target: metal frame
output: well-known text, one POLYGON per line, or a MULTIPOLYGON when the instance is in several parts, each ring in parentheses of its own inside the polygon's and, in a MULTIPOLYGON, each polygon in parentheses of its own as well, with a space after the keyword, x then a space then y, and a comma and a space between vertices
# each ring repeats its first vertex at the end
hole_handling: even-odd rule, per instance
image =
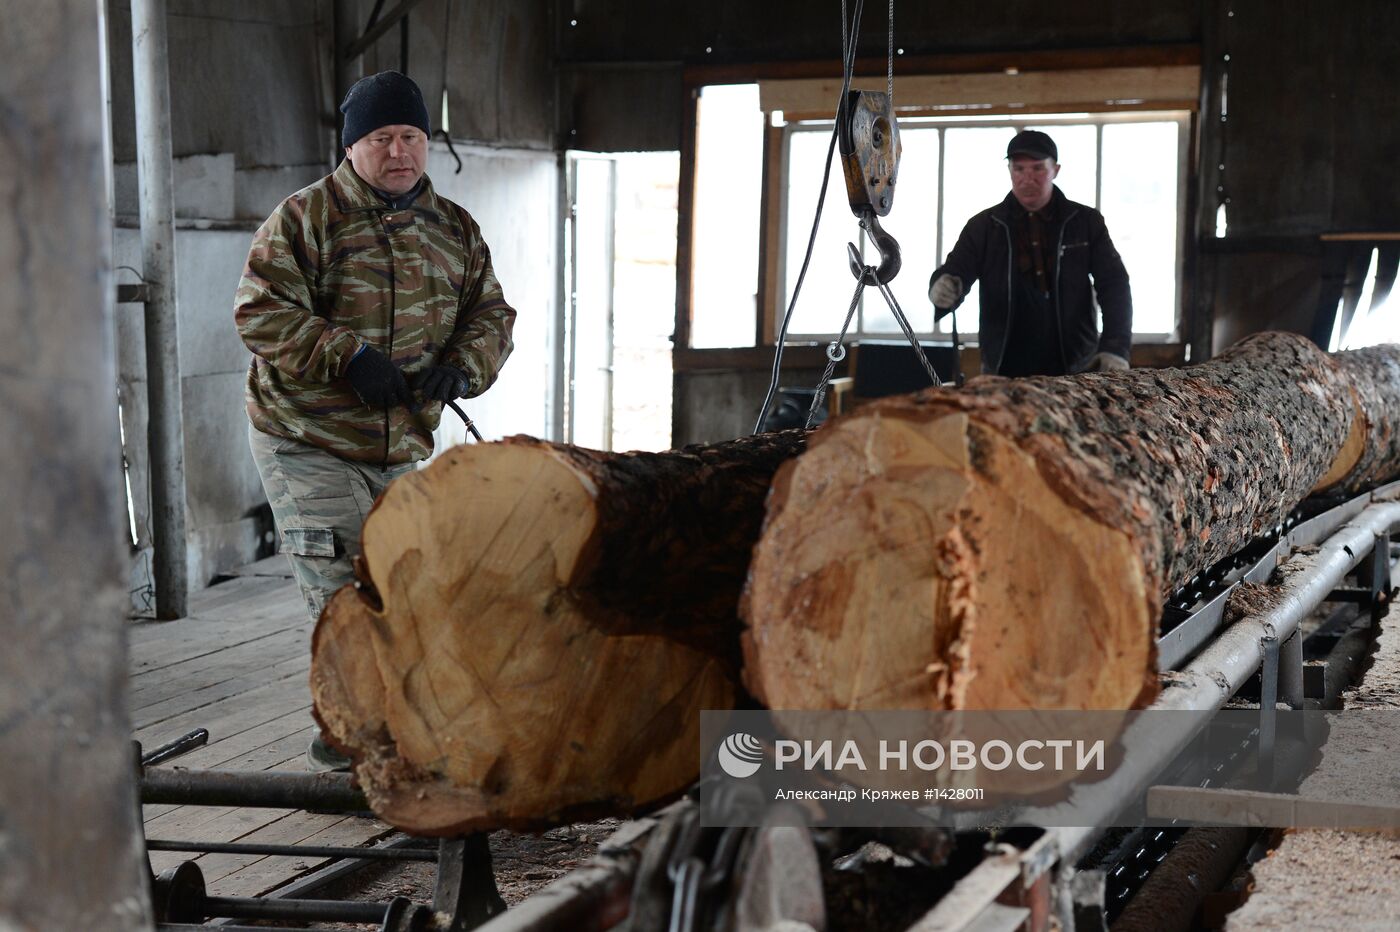
MULTIPOLYGON (((1347 575, 1359 569, 1368 578, 1373 607, 1389 602, 1389 538, 1400 526, 1400 502, 1377 500, 1396 483, 1344 503, 1293 531, 1299 546, 1312 546, 1307 541, 1325 536, 1315 551, 1296 555, 1290 562, 1298 569, 1279 585, 1273 609, 1244 617, 1222 631, 1174 678, 1151 708, 1155 710, 1218 710, 1257 670, 1262 673, 1261 734, 1272 727, 1278 697, 1299 708, 1303 705, 1300 621, 1318 606, 1333 598, 1347 575), (1384 542, 1385 559, 1362 563, 1384 542)), ((1130 728, 1123 737, 1127 763, 1108 779, 1084 789, 1082 797, 1100 801, 1100 810, 1111 816, 1120 803, 1150 785, 1155 771, 1196 737, 1185 731, 1172 741, 1161 741, 1160 729, 1148 743, 1130 728)), ((1097 827, 1051 828, 1016 860, 1021 866, 1048 856, 1059 868, 1055 879, 1054 912, 1063 928, 1073 928, 1076 896, 1074 864, 1086 854, 1104 830, 1097 827)), ((960 890, 986 884, 986 876, 975 871, 956 885, 952 894, 912 929, 922 932, 980 929, 979 923, 996 919, 990 911, 1016 895, 1021 874, 1009 875, 1000 895, 989 900, 984 894, 960 909, 942 909, 945 902, 958 900, 960 890), (925 925, 937 913, 938 923, 925 925)), ((1286 538, 1268 552, 1274 559, 1290 540, 1286 538)), ((1272 747, 1261 747, 1260 753, 1272 755, 1272 747)), ((1034 820, 1033 809, 1021 814, 1034 820)))
MULTIPOLYGON (((189 860, 153 879, 157 902, 166 905, 160 918, 182 922, 213 917, 303 919, 380 923, 383 930, 410 930, 424 927, 429 909, 399 898, 389 903, 363 903, 304 899, 308 893, 372 861, 401 860, 432 861, 438 864, 432 911, 446 918, 436 927, 448 932, 467 932, 506 910, 495 885, 487 836, 480 833, 439 840, 435 851, 407 842, 364 848, 349 847, 155 840, 145 841, 146 851, 189 851, 344 859, 344 863, 299 880, 266 898, 208 897, 198 863, 189 860)), ((253 772, 164 769, 139 767, 141 803, 355 811, 366 811, 369 805, 349 773, 253 772)), ((167 922, 159 928, 180 928, 167 922)), ((186 741, 185 751, 198 745, 186 741)))

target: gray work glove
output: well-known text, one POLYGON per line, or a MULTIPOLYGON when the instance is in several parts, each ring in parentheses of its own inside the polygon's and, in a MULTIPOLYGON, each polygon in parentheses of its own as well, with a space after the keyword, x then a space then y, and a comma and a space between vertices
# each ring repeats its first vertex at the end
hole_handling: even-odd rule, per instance
POLYGON ((929 299, 936 308, 945 309, 953 307, 963 295, 963 285, 959 277, 945 273, 939 276, 931 283, 928 294, 929 299))
POLYGON ((465 373, 455 367, 447 366, 431 366, 414 376, 413 388, 427 400, 445 403, 464 396, 470 390, 470 382, 465 373))
POLYGON ((412 401, 411 393, 401 371, 380 351, 366 344, 347 366, 345 374, 362 403, 374 408, 382 408, 392 404, 410 405, 412 401))
POLYGON ((1105 372, 1128 371, 1130 367, 1128 359, 1113 353, 1099 352, 1093 357, 1087 370, 1091 372, 1105 372))

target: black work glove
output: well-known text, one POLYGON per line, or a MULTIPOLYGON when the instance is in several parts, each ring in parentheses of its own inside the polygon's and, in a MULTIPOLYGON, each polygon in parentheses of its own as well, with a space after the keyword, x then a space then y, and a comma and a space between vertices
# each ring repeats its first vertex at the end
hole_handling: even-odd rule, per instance
POLYGON ((412 401, 412 395, 403 374, 384 354, 367 344, 351 361, 346 370, 346 375, 359 398, 368 406, 380 408, 395 404, 409 405, 412 401))
POLYGON ((464 372, 454 367, 438 365, 427 368, 414 375, 413 389, 422 395, 425 400, 445 403, 465 395, 470 387, 470 381, 464 372))

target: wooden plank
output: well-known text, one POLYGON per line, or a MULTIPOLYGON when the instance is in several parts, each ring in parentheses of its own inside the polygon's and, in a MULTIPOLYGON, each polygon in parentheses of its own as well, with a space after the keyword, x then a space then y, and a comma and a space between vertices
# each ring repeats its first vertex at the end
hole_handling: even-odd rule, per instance
POLYGON ((206 621, 187 625, 181 630, 172 631, 167 639, 159 643, 132 644, 129 668, 133 675, 161 669, 291 628, 309 628, 309 622, 304 613, 284 608, 280 610, 255 612, 250 610, 242 619, 225 621, 206 621))
POLYGON ((128 706, 134 711, 139 711, 170 697, 213 686, 251 671, 309 651, 310 624, 303 628, 290 628, 275 632, 265 637, 224 650, 199 656, 155 671, 145 671, 132 677, 128 697, 128 706))
MULTIPOLYGON (((228 840, 248 843, 259 842, 274 844, 295 844, 303 842, 306 838, 346 819, 344 815, 315 814, 303 811, 293 811, 283 815, 279 818, 228 840)), ((221 879, 256 862, 264 860, 267 856, 253 854, 241 854, 213 853, 200 856, 198 860, 207 884, 215 884, 221 879)), ((291 868, 292 859, 278 858, 286 867, 291 868)))
POLYGON ((289 676, 230 698, 171 717, 158 724, 137 730, 135 739, 151 746, 173 739, 195 728, 203 727, 210 731, 211 740, 218 740, 276 719, 297 708, 308 708, 310 704, 309 689, 305 676, 289 676))
POLYGON ((1154 819, 1180 819, 1206 824, 1257 827, 1298 827, 1343 829, 1400 828, 1400 801, 1382 802, 1361 802, 1254 791, 1178 786, 1153 786, 1147 791, 1147 816, 1154 819))
MULTIPOLYGON (((907 109, 930 109, 945 111, 951 108, 974 107, 980 109, 1016 108, 1031 113, 1066 105, 1129 103, 1156 104, 1163 109, 1194 107, 1198 98, 1200 71, 1196 65, 1181 65, 1150 68, 1123 68, 960 75, 939 74, 902 77, 897 86, 897 116, 907 109)), ((841 78, 760 82, 760 109, 766 113, 776 111, 823 115, 827 120, 834 117, 834 104, 841 90, 841 78)), ((885 90, 884 78, 863 78, 852 81, 852 89, 885 90)))
POLYGON ((260 560, 241 566, 227 572, 227 575, 234 577, 278 577, 292 579, 293 575, 287 555, 279 553, 260 560))
MULTIPOLYGON (((378 820, 359 817, 342 817, 298 813, 239 840, 283 844, 329 845, 355 847, 371 844, 393 833, 393 829, 378 820)), ((334 860, 308 857, 205 855, 200 865, 219 857, 206 872, 206 878, 212 876, 219 896, 255 896, 281 884, 287 877, 322 867, 334 860)))
POLYGON ((1351 242, 1385 242, 1400 241, 1400 232, 1338 232, 1321 234, 1320 239, 1324 241, 1351 242))
POLYGON ((263 594, 282 592, 286 585, 275 579, 266 577, 246 577, 231 580, 193 593, 190 598, 189 614, 186 618, 175 621, 156 621, 149 619, 136 620, 127 629, 129 643, 141 644, 163 640, 173 632, 183 631, 202 617, 212 616, 232 605, 237 605, 263 594))
MULTIPOLYGON (((1175 119, 1175 111, 1194 111, 1200 101, 1185 98, 1177 100, 1165 99, 1155 100, 1106 102, 1101 100, 1065 101, 1036 105, 1035 113, 1098 113, 1143 112, 1151 114, 1163 114, 1163 119, 1175 119)), ((926 117, 954 117, 964 114, 974 114, 982 118, 992 113, 984 106, 975 104, 932 107, 924 106, 907 107, 900 103, 897 116, 901 120, 926 117)), ((828 104, 823 110, 813 112, 783 111, 784 123, 833 119, 831 108, 828 104)), ((1023 106, 1002 112, 1009 120, 1027 112, 1023 106)))
POLYGON ((225 700, 239 697, 263 684, 295 677, 306 678, 309 672, 310 658, 306 645, 298 645, 293 655, 279 661, 270 656, 261 668, 254 667, 244 674, 209 686, 178 694, 150 704, 139 710, 133 711, 133 727, 140 729, 152 727, 176 716, 211 707, 225 700))
MULTIPOLYGON (((184 806, 164 817, 146 823, 146 837, 173 840, 194 840, 214 842, 229 842, 259 830, 291 814, 295 810, 283 810, 252 808, 217 808, 193 806, 184 806)), ((153 869, 157 872, 175 866, 182 861, 198 859, 192 852, 150 852, 153 869)))
MULTIPOLYGON (((784 132, 782 127, 773 127, 765 115, 764 140, 764 159, 760 216, 761 239, 758 290, 758 312, 756 324, 756 345, 773 346, 776 340, 779 318, 787 310, 782 300, 783 295, 781 243, 782 219, 785 209, 783 160, 784 156, 784 132)), ((788 235, 802 235, 796 230, 789 230, 788 235)))
POLYGON ((220 639, 234 633, 256 634, 310 621, 299 599, 292 600, 286 591, 287 582, 260 577, 256 582, 270 584, 268 591, 239 601, 222 610, 205 612, 177 622, 163 623, 157 632, 147 634, 155 625, 135 629, 131 642, 133 659, 145 667, 178 651, 171 649, 198 643, 213 648, 228 646, 220 639))

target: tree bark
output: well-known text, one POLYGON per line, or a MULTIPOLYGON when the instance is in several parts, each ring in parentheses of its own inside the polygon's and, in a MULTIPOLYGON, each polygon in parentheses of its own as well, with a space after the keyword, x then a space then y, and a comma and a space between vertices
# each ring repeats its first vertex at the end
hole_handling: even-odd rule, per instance
POLYGON ((696 778, 700 709, 731 709, 740 698, 738 598, 775 468, 804 449, 805 432, 792 431, 666 453, 609 454, 518 437, 498 444, 457 446, 427 468, 394 482, 368 517, 363 534, 362 588, 339 591, 319 621, 313 643, 312 689, 316 713, 332 741, 354 757, 358 778, 379 817, 403 829, 426 836, 500 827, 537 828, 589 815, 627 813, 677 795, 696 778))
POLYGON ((1116 709, 1145 707, 1156 695, 1155 643, 1163 600, 1169 590, 1281 522, 1310 491, 1354 472, 1364 443, 1353 435, 1355 400, 1344 369, 1302 336, 1257 334, 1200 367, 1053 378, 978 378, 959 391, 935 389, 874 402, 814 434, 808 453, 779 470, 744 601, 746 682, 755 696, 774 709, 1116 709))

